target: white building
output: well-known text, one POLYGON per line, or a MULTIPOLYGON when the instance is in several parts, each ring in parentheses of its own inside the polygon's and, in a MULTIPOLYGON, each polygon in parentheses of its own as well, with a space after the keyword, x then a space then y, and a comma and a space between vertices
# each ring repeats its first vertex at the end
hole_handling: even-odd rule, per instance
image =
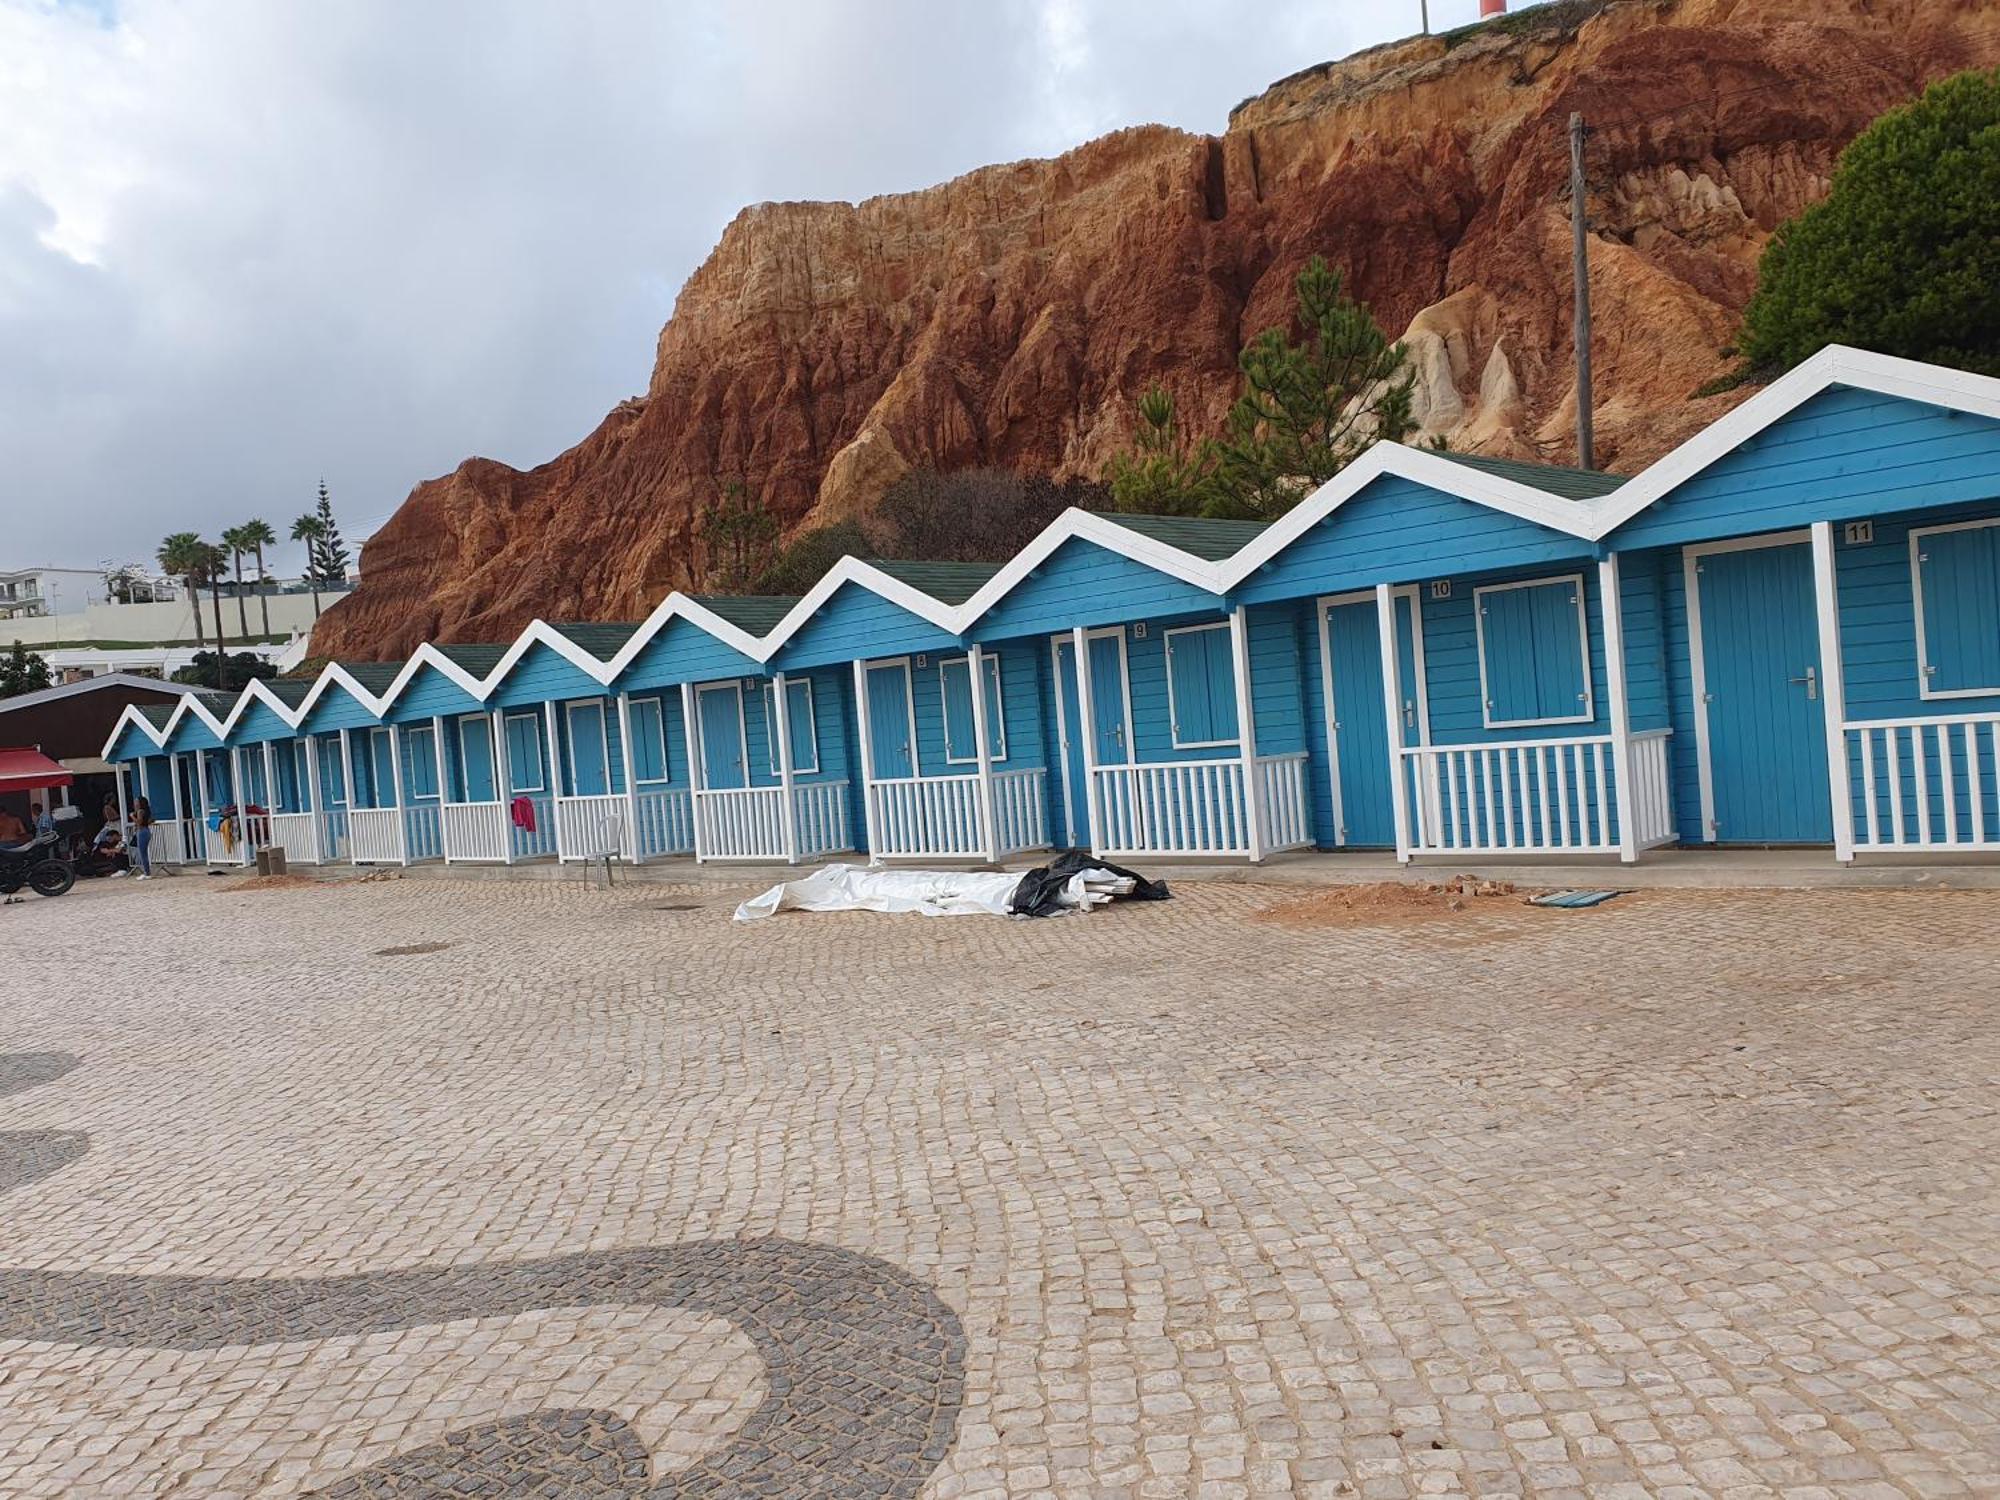
POLYGON ((0 571, 0 620, 41 617, 82 611, 91 605, 113 601, 102 571, 42 566, 0 571))

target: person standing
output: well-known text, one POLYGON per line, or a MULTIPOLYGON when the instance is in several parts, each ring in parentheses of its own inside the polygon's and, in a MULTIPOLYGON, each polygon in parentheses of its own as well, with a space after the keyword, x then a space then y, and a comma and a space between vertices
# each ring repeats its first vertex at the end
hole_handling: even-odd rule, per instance
POLYGON ((153 832, 154 819, 148 799, 144 795, 133 798, 130 815, 131 833, 131 846, 137 867, 136 878, 142 880, 151 878, 149 848, 153 832))
POLYGON ((29 811, 36 835, 53 834, 56 830, 53 815, 39 802, 31 802, 29 811))

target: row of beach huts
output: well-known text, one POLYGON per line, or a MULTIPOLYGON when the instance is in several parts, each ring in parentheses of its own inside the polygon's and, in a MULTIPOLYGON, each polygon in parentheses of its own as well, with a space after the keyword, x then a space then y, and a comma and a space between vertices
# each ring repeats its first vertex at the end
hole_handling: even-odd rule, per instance
POLYGON ((128 710, 106 747, 125 797, 146 794, 159 824, 153 857, 198 865, 246 862, 267 843, 296 863, 399 864, 577 859, 805 861, 851 850, 884 861, 988 864, 1073 845, 1108 856, 1260 861, 1289 849, 1381 848, 1402 858, 1560 855, 1636 859, 1656 846, 1826 845, 1835 858, 2000 848, 2000 380, 1830 347, 1633 477, 1380 445, 1273 524, 1067 512, 1005 566, 845 559, 804 598, 670 596, 640 623, 533 623, 512 643, 424 645, 404 662, 330 664, 317 676, 128 710))

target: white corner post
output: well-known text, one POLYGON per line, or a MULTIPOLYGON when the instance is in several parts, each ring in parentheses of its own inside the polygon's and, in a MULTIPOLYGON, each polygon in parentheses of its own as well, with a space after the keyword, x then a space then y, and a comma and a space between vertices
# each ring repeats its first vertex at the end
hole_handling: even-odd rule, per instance
POLYGON ((275 843, 275 821, 280 809, 280 800, 275 758, 271 741, 267 739, 261 742, 261 757, 264 769, 266 818, 266 844, 275 843))
POLYGON ((388 726, 391 750, 392 787, 395 802, 398 862, 405 867, 410 863, 408 827, 408 811, 403 764, 403 743, 401 726, 393 723, 388 726))
POLYGON ((491 731, 495 781, 495 795, 500 807, 503 849, 503 864, 510 866, 516 862, 516 841, 514 837, 512 780, 513 774, 507 740, 504 709, 496 709, 491 715, 491 731))
MULTIPOLYGON (((999 864, 1001 857, 1001 832, 998 824, 991 749, 990 715, 984 690, 988 659, 981 645, 973 644, 968 649, 968 665, 972 696, 973 725, 976 741, 976 768, 985 857, 989 863, 999 864)), ((1004 682, 1001 687, 1001 710, 1004 715, 1004 682)))
POLYGON ((563 798, 563 761, 556 703, 551 699, 544 704, 544 717, 548 740, 549 789, 551 816, 555 822, 558 862, 562 861, 566 852, 563 847, 561 806, 563 798))
POLYGON ((625 861, 635 865, 641 862, 638 832, 638 806, 635 779, 635 758, 633 753, 628 694, 620 692, 615 700, 621 751, 620 757, 624 789, 625 817, 621 840, 625 861))
POLYGON ((439 816, 438 822, 439 854, 444 863, 450 864, 448 809, 452 804, 450 761, 447 751, 444 729, 445 721, 441 715, 433 715, 431 722, 439 816))
POLYGON ((1607 552, 1598 562, 1599 605, 1606 674, 1614 781, 1613 800, 1620 862, 1634 863, 1640 851, 1636 819, 1637 799, 1633 782, 1633 748, 1622 611, 1621 563, 1617 552, 1607 552))
POLYGON ((1258 773, 1254 710, 1246 608, 1239 603, 1230 613, 1229 624, 1244 800, 1245 832, 1250 863, 1260 863, 1265 856, 1266 811, 1264 793, 1258 773))
POLYGON ((694 836, 694 854, 698 864, 705 861, 701 794, 703 779, 699 729, 696 717, 696 693, 692 682, 680 683, 684 733, 689 764, 689 794, 694 836))
POLYGON ((1099 795, 1094 712, 1087 630, 1079 625, 1072 630, 1072 646, 1077 684, 1078 714, 1078 742, 1082 750, 1085 773, 1085 815, 1089 826, 1091 853, 1096 854, 1104 847, 1106 831, 1103 818, 1103 800, 1099 795))
POLYGON ((129 827, 129 816, 126 778, 127 774, 127 763, 123 761, 114 763, 114 778, 120 831, 122 836, 129 827))
POLYGON ((1836 562, 1831 522, 1819 521, 1811 524, 1811 540, 1828 769, 1836 860, 1851 863, 1855 854, 1852 798, 1846 749, 1844 667, 1841 651, 1836 562))
POLYGON ((229 750, 229 761, 231 784, 231 795, 235 806, 239 847, 239 863, 247 867, 254 864, 254 842, 251 835, 248 789, 240 746, 232 746, 229 750))
POLYGON ((790 722, 787 677, 780 671, 772 678, 775 721, 768 729, 777 750, 779 780, 781 795, 781 827, 786 863, 799 863, 800 853, 794 785, 793 757, 789 731, 790 722))
POLYGON ((861 779, 865 830, 870 864, 879 862, 875 788, 875 772, 872 749, 872 725, 869 705, 867 665, 863 660, 852 662, 856 718, 861 766, 861 779))
POLYGON ((1395 592, 1390 584, 1377 584, 1375 591, 1391 777, 1392 804, 1397 858, 1401 864, 1411 860, 1410 813, 1404 747, 1400 664, 1399 659, 1395 592))
POLYGON ((305 763, 302 775, 301 794, 304 810, 311 814, 310 825, 311 833, 310 856, 313 864, 325 863, 325 850, 317 749, 312 734, 302 736, 305 763))

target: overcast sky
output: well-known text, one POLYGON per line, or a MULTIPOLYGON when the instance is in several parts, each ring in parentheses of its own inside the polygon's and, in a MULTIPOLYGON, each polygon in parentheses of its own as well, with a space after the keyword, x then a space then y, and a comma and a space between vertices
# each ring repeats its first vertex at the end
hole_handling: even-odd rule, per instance
MULTIPOLYGON (((163 533, 265 517, 283 534, 325 475, 350 542, 384 520, 412 485, 476 453, 531 466, 580 439, 617 400, 646 388, 655 337, 680 286, 745 202, 858 197, 924 186, 986 163, 1052 153, 1117 126, 1153 121, 1219 131, 1231 105, 1289 72, 1416 29, 1417 0, 1268 0, 1251 11, 1215 0, 0 0, 0 566, 148 558, 163 533)), ((1478 0, 1432 0, 1438 30, 1475 18, 1478 0)))

